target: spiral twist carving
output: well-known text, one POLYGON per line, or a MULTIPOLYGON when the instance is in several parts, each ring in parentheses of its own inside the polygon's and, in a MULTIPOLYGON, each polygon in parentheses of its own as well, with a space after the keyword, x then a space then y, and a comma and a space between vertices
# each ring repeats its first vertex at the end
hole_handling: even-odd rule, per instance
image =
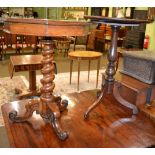
POLYGON ((49 41, 46 41, 44 44, 44 48, 42 53, 43 57, 42 61, 43 67, 41 71, 43 75, 43 78, 41 80, 42 85, 41 90, 41 96, 40 98, 41 102, 40 109, 40 113, 45 114, 47 113, 47 105, 48 103, 52 103, 54 99, 53 92, 53 88, 54 90, 55 85, 53 81, 55 77, 54 73, 53 56, 53 43, 49 41))
POLYGON ((57 97, 53 95, 53 90, 55 86, 54 82, 53 81, 55 77, 54 72, 55 67, 53 63, 53 46, 52 42, 48 41, 47 40, 44 44, 44 48, 42 53, 43 57, 42 61, 43 67, 41 71, 43 75, 43 77, 41 80, 42 86, 41 91, 41 95, 40 100, 33 100, 28 102, 25 107, 26 109, 26 111, 24 115, 19 117, 17 111, 13 111, 9 113, 9 118, 14 122, 22 122, 27 121, 27 119, 31 117, 34 111, 35 111, 39 114, 40 114, 43 119, 44 120, 50 122, 55 132, 59 138, 60 140, 64 140, 68 138, 68 132, 62 130, 59 125, 58 119, 60 116, 60 112, 66 110, 68 103, 68 101, 66 100, 62 100, 60 96, 57 96, 57 97))

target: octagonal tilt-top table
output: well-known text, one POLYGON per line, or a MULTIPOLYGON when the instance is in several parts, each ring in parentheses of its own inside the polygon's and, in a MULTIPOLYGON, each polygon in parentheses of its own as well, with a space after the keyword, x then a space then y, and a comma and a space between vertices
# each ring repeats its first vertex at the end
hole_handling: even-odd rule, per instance
POLYGON ((35 110, 45 121, 50 121, 53 127, 53 128, 57 135, 61 140, 65 140, 68 136, 68 132, 62 130, 59 125, 58 120, 60 116, 60 112, 64 111, 66 108, 68 104, 67 100, 61 100, 61 96, 54 96, 53 94, 53 90, 55 86, 54 82, 53 81, 55 77, 54 75, 53 54, 53 44, 49 38, 49 37, 54 36, 58 37, 61 36, 81 36, 86 35, 89 29, 89 23, 85 22, 62 21, 51 20, 45 19, 26 19, 8 18, 3 20, 4 24, 3 30, 6 32, 14 34, 30 35, 41 36, 45 36, 44 47, 42 53, 43 58, 42 59, 42 64, 43 68, 41 70, 43 77, 41 80, 42 86, 40 99, 35 99, 29 100, 25 107, 26 111, 23 115, 19 115, 18 117, 17 111, 13 111, 9 113, 9 118, 14 122, 23 122, 30 118, 35 110))
POLYGON ((90 106, 84 114, 84 119, 88 118, 89 114, 104 98, 106 94, 113 94, 115 98, 118 102, 132 110, 132 114, 134 115, 138 113, 138 110, 136 106, 129 102, 125 100, 121 97, 119 93, 119 89, 121 85, 121 83, 115 81, 114 76, 116 72, 116 68, 115 66, 117 58, 117 46, 118 32, 121 26, 139 26, 139 24, 144 23, 148 23, 153 21, 143 20, 134 19, 118 18, 114 18, 98 16, 85 16, 86 19, 93 19, 94 22, 107 24, 111 26, 112 30, 112 35, 110 48, 108 54, 108 65, 105 72, 106 73, 106 77, 103 76, 102 81, 101 92, 98 93, 98 97, 96 101, 90 106))

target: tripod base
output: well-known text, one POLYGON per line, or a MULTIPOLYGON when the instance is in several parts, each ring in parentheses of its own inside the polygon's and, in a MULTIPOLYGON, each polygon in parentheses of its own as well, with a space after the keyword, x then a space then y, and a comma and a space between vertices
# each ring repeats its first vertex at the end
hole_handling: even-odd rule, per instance
POLYGON ((50 103, 51 106, 48 106, 47 104, 47 108, 46 113, 42 113, 40 110, 41 101, 39 99, 35 99, 31 100, 26 104, 25 109, 26 109, 25 113, 21 116, 18 115, 17 111, 13 111, 9 113, 9 117, 11 121, 18 123, 24 122, 28 120, 31 116, 32 117, 34 111, 36 111, 37 114, 41 114, 40 115, 43 119, 44 120, 50 123, 51 123, 52 126, 55 132, 59 138, 59 139, 64 140, 68 137, 68 132, 62 130, 59 124, 58 119, 60 116, 60 112, 62 112, 66 109, 68 105, 68 101, 66 100, 61 100, 61 97, 57 96, 59 97, 55 97, 53 103, 50 103), (59 108, 59 110, 55 112, 53 112, 53 105, 59 108))
POLYGON ((115 80, 114 84, 113 83, 109 84, 108 81, 105 81, 105 83, 102 88, 101 92, 98 92, 97 95, 98 98, 97 99, 87 110, 84 114, 84 119, 87 119, 89 117, 89 113, 100 104, 103 100, 106 94, 112 93, 117 101, 124 106, 132 110, 132 115, 136 115, 138 112, 138 110, 136 106, 129 102, 125 100, 120 96, 119 91, 120 86, 121 88, 121 83, 116 81, 115 80), (109 88, 111 89, 112 88, 112 91, 111 93, 109 89, 109 88), (114 85, 113 88, 112 87, 113 84, 114 85))

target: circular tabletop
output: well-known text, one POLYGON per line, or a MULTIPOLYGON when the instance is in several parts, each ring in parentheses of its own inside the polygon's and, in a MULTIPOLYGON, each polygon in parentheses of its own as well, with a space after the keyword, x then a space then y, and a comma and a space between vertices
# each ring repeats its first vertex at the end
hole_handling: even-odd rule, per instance
POLYGON ((102 53, 94 51, 76 51, 68 53, 69 58, 71 59, 75 59, 88 60, 97 59, 101 57, 102 55, 102 53))
POLYGON ((91 16, 85 15, 85 17, 84 15, 85 19, 93 19, 93 22, 102 23, 103 23, 111 25, 115 25, 126 26, 137 26, 142 23, 149 23, 153 22, 152 20, 148 20, 136 19, 120 18, 105 17, 103 16, 91 16))

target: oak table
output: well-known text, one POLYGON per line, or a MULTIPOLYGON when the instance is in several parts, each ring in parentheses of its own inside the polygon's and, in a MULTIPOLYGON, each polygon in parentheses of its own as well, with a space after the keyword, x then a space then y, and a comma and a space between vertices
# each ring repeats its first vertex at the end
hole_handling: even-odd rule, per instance
POLYGON ((8 115, 11 110, 16 110, 19 114, 24 112, 27 101, 16 101, 2 106, 2 111, 9 140, 11 147, 23 148, 88 148, 120 148, 155 147, 155 125, 154 121, 152 121, 142 113, 140 112, 136 115, 131 116, 131 111, 127 108, 119 104, 114 98, 112 94, 106 96, 104 101, 101 101, 101 105, 96 108, 88 120, 84 121, 83 118, 83 113, 88 106, 92 104, 92 102, 96 100, 96 91, 85 91, 80 93, 75 93, 63 95, 62 98, 68 98, 68 111, 62 113, 60 121, 63 128, 64 128, 70 133, 69 138, 63 141, 57 138, 49 123, 43 121, 40 115, 33 114, 33 116, 24 123, 14 123, 9 120, 8 115))
POLYGON ((78 62, 78 78, 77 85, 77 89, 79 92, 79 87, 80 71, 80 64, 81 60, 87 60, 89 61, 88 68, 88 83, 89 81, 90 68, 91 60, 98 60, 97 67, 97 74, 96 85, 96 89, 98 84, 98 79, 100 64, 100 59, 102 55, 100 52, 90 51, 78 51, 76 52, 70 52, 68 55, 68 56, 70 60, 70 83, 71 85, 72 72, 73 60, 77 60, 78 62))
POLYGON ((55 77, 54 72, 54 67, 53 62, 54 58, 53 54, 54 54, 53 48, 54 49, 53 41, 52 43, 51 38, 52 36, 56 37, 65 36, 82 36, 87 34, 89 29, 89 23, 85 22, 63 21, 43 19, 34 19, 6 18, 8 19, 3 19, 4 24, 3 31, 14 34, 31 35, 37 36, 41 36, 45 37, 44 43, 43 41, 44 47, 42 53, 43 58, 42 59, 42 66, 41 73, 43 74, 43 78, 41 79, 42 87, 40 91, 41 91, 41 95, 39 100, 33 100, 25 101, 26 103, 25 108, 26 110, 24 114, 22 114, 18 111, 14 110, 9 113, 9 117, 14 123, 17 122, 17 123, 26 122, 29 118, 33 117, 33 113, 34 111, 42 117, 44 121, 48 121, 52 126, 59 139, 64 140, 68 137, 68 132, 62 130, 59 124, 58 119, 60 116, 60 112, 66 111, 67 109, 68 102, 67 100, 63 100, 62 101, 61 96, 54 96, 53 94, 53 90, 55 86, 54 81, 53 81, 55 77))
POLYGON ((25 92, 21 90, 17 90, 19 89, 17 87, 16 90, 19 91, 18 99, 19 98, 20 99, 24 97, 35 96, 36 94, 36 96, 40 95, 40 91, 38 89, 37 91, 36 82, 36 70, 40 70, 42 67, 41 61, 42 59, 42 55, 20 55, 16 56, 12 56, 10 57, 9 70, 10 76, 12 79, 14 70, 15 72, 28 71, 29 73, 29 90, 25 92))

